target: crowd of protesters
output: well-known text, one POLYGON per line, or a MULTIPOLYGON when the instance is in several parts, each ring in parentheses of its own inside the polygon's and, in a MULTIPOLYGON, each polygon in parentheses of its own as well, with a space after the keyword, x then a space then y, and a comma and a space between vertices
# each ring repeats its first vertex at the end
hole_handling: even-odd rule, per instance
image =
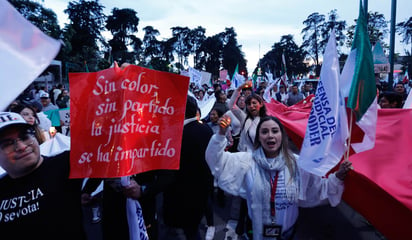
MULTIPOLYGON (((191 82, 187 100, 179 170, 162 170, 133 175, 129 186, 121 186, 118 179, 104 179, 104 193, 96 196, 103 198, 102 209, 94 212, 92 222, 98 223, 102 214, 103 239, 130 239, 130 234, 125 211, 125 198, 132 198, 141 202, 148 239, 161 239, 157 214, 156 197, 162 193, 163 224, 167 227, 168 239, 173 239, 182 230, 186 239, 204 239, 199 234, 201 219, 206 216, 207 221, 206 240, 214 239, 216 229, 213 220, 213 200, 223 207, 226 193, 242 199, 236 233, 250 239, 293 239, 299 206, 310 207, 325 203, 328 199, 333 207, 339 203, 343 189, 343 181, 350 168, 350 163, 342 163, 337 172, 326 179, 318 178, 303 171, 295 164, 300 155, 288 146, 288 138, 282 124, 275 117, 267 115, 264 96, 267 90, 271 99, 289 106, 293 105, 316 93, 316 86, 309 82, 298 84, 268 84, 264 80, 254 85, 248 81, 235 88, 216 82, 212 85, 204 84, 200 87, 191 82), (213 98, 215 102, 210 112, 201 117, 199 105, 213 98), (313 183, 310 189, 299 187, 300 183, 309 181, 313 183), (278 188, 273 191, 274 180, 278 188), (122 228, 112 228, 120 223, 122 228), (216 192, 217 200, 213 197, 216 192)), ((68 179, 68 151, 51 158, 43 157, 38 146, 53 137, 50 120, 45 112, 70 108, 69 91, 60 83, 49 90, 38 85, 29 86, 1 115, 0 128, 0 166, 7 172, 0 177, 1 194, 0 201, 3 211, 12 208, 11 202, 20 196, 35 198, 34 193, 27 196, 27 192, 37 191, 37 204, 42 204, 42 211, 37 211, 35 205, 26 208, 34 214, 15 219, 9 214, 7 224, 4 216, 0 214, 0 230, 4 235, 20 226, 27 226, 30 232, 20 231, 20 237, 37 236, 43 239, 79 239, 86 238, 80 227, 79 204, 89 205, 97 199, 91 195, 103 179, 90 179, 82 189, 78 180, 68 179), (38 180, 43 177, 54 184, 46 184, 38 180), (66 221, 57 224, 56 217, 66 221), (63 211, 59 201, 64 201, 63 211), (58 165, 53 159, 60 161, 58 165), (60 169, 51 171, 53 167, 60 169)), ((381 108, 402 108, 408 94, 406 90, 410 87, 398 82, 391 91, 378 85, 378 102, 381 108)))

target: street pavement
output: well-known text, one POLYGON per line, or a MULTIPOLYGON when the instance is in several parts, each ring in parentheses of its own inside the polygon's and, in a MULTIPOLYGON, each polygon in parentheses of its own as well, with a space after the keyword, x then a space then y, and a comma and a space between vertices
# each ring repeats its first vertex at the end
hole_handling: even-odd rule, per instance
MULTIPOLYGON (((379 240, 387 239, 381 234, 359 214, 343 201, 337 207, 323 206, 312 208, 300 208, 299 216, 296 227, 296 233, 293 239, 298 240, 302 239, 307 240, 379 240)), ((225 199, 224 206, 221 206, 215 201, 213 206, 215 227, 215 240, 243 240, 248 239, 244 236, 238 236, 235 232, 239 211, 240 198, 226 194, 225 199)), ((84 208, 85 218, 84 222, 89 240, 102 240, 101 227, 100 223, 91 223, 91 208, 84 208)), ((157 203, 159 212, 158 216, 159 222, 159 240, 184 240, 181 233, 178 232, 172 236, 166 232, 162 222, 161 209, 161 195, 158 196, 157 203)), ((200 229, 202 240, 205 239, 206 229, 207 229, 205 217, 203 218, 200 229)))

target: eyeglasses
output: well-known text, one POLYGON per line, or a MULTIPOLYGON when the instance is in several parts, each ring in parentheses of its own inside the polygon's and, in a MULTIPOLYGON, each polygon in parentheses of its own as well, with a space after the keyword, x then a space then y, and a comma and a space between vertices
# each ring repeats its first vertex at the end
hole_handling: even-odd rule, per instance
POLYGON ((19 141, 23 143, 26 147, 30 146, 34 144, 34 140, 33 135, 32 135, 29 133, 21 133, 18 138, 14 139, 9 139, 1 140, 0 143, 0 148, 7 154, 12 153, 10 152, 17 151, 18 149, 18 143, 19 141))

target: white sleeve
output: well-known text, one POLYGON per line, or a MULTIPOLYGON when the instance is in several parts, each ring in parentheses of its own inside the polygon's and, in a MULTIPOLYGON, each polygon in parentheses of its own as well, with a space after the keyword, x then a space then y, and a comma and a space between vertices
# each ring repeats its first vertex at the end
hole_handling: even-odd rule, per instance
POLYGON ((329 203, 331 206, 335 207, 340 203, 344 188, 344 183, 335 176, 335 174, 330 174, 327 178, 318 176, 310 173, 304 170, 299 168, 300 180, 301 180, 300 184, 299 205, 301 207, 312 207, 329 203))
POLYGON ((245 121, 246 117, 247 116, 245 112, 238 107, 236 103, 240 95, 240 91, 239 91, 236 89, 233 93, 233 94, 228 104, 229 108, 229 110, 231 110, 234 116, 238 119, 241 124, 245 121))
POLYGON ((206 150, 206 160, 213 175, 217 181, 219 187, 225 191, 233 195, 238 196, 240 191, 243 186, 244 178, 247 172, 251 166, 251 154, 246 152, 241 152, 235 153, 225 152, 224 149, 226 146, 226 136, 218 134, 214 134, 211 139, 206 150))

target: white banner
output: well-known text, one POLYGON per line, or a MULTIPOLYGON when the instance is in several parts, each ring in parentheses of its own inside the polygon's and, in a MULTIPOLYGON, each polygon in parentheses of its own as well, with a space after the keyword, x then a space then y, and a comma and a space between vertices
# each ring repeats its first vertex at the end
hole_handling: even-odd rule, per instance
POLYGON ((204 86, 202 85, 207 84, 209 86, 211 86, 211 73, 203 71, 201 71, 201 86, 204 86))
POLYGON ((189 67, 189 72, 190 82, 194 82, 196 85, 200 87, 201 85, 202 76, 201 72, 191 67, 189 67))
POLYGON ((327 172, 331 170, 341 159, 347 148, 346 143, 349 133, 348 134, 347 120, 344 102, 339 91, 339 64, 336 47, 336 42, 334 32, 332 32, 327 45, 324 55, 324 60, 321 71, 320 77, 312 107, 309 117, 305 135, 298 162, 299 166, 307 171, 320 176, 325 176, 327 172))

